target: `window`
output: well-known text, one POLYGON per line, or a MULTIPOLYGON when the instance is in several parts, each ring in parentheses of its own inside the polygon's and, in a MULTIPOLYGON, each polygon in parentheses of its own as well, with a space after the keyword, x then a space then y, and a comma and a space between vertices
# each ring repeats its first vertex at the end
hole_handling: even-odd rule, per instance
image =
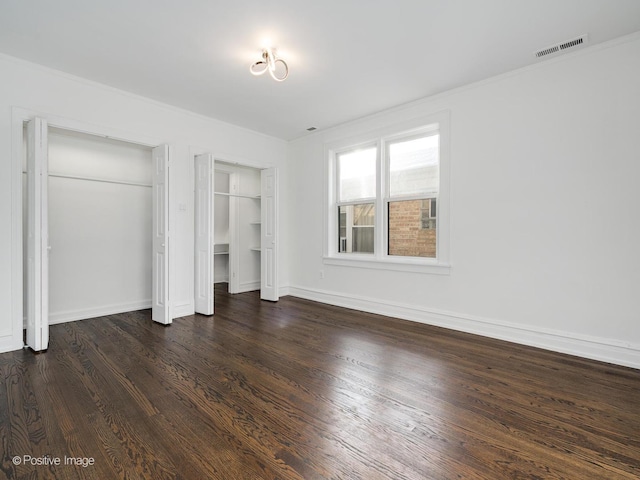
POLYGON ((327 146, 328 198, 326 214, 327 222, 327 239, 325 245, 325 263, 365 267, 443 273, 448 273, 448 240, 448 114, 444 113, 425 119, 424 123, 382 131, 367 138, 355 138, 327 146))
POLYGON ((437 226, 435 205, 439 190, 439 135, 436 131, 422 134, 417 137, 386 143, 386 151, 389 192, 385 200, 387 207, 387 254, 393 256, 426 257, 435 258, 437 253, 436 232, 437 226), (434 204, 433 213, 431 207, 432 200, 434 204), (427 214, 426 229, 424 218, 427 214))
POLYGON ((434 229, 437 227, 435 222, 437 210, 436 198, 430 198, 422 201, 421 210, 421 229, 434 229))
POLYGON ((375 207, 373 203, 359 204, 339 206, 340 229, 339 242, 339 252, 364 253, 374 253, 375 213, 375 207))
POLYGON ((346 152, 338 154, 336 158, 338 191, 337 196, 337 203, 339 224, 338 247, 338 252, 359 253, 374 253, 375 220, 376 172, 377 153, 375 146, 346 152))

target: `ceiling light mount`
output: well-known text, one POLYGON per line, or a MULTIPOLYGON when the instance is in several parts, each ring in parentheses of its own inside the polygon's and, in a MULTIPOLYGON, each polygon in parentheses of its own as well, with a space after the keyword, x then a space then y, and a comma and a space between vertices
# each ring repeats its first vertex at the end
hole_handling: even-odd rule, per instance
POLYGON ((289 71, 287 63, 282 59, 277 57, 275 49, 269 48, 268 47, 263 49, 262 54, 262 59, 254 63, 250 66, 250 71, 253 75, 258 76, 263 74, 268 71, 271 77, 278 82, 282 82, 288 77, 289 71))

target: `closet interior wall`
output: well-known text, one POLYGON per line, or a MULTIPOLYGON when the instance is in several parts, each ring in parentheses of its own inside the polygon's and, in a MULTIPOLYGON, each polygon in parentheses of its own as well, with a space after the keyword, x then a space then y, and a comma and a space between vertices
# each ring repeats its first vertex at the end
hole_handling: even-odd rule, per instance
MULTIPOLYGON (((49 175, 48 179, 49 199, 49 317, 52 324, 151 307, 152 256, 151 233, 152 204, 151 187, 151 150, 146 147, 85 134, 49 127, 49 175)), ((23 177, 23 218, 26 219, 27 191, 26 173, 23 177)), ((26 221, 22 221, 25 228, 23 237, 26 245, 26 221)), ((23 168, 26 172, 26 145, 23 168)))
POLYGON ((261 178, 259 169, 220 162, 215 162, 214 224, 215 282, 229 281, 229 293, 238 293, 260 289, 260 200, 261 178))
POLYGON ((230 207, 229 196, 221 194, 229 192, 230 174, 220 171, 216 171, 214 179, 214 190, 219 194, 215 196, 214 205, 214 279, 215 283, 229 283, 229 211, 230 207))

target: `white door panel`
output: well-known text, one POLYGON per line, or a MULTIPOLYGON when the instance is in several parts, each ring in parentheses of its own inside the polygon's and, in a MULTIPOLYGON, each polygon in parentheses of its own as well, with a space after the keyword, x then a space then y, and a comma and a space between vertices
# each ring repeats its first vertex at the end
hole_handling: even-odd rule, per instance
POLYGON ((152 273, 152 319, 159 323, 168 324, 172 322, 169 299, 169 254, 170 250, 169 219, 169 145, 160 145, 152 150, 153 167, 152 189, 153 193, 152 206, 152 223, 153 235, 152 248, 153 252, 152 273))
POLYGON ((213 190, 214 180, 214 160, 212 154, 203 154, 195 157, 195 277, 195 312, 211 316, 214 312, 214 254, 213 250, 214 200, 213 190))
POLYGON ((277 173, 276 168, 269 168, 261 171, 261 287, 261 298, 265 300, 275 301, 279 300, 277 267, 278 263, 278 244, 277 237, 278 227, 277 194, 278 190, 277 173))
POLYGON ((27 187, 28 191, 27 226, 27 344, 34 352, 48 349, 49 334, 48 307, 49 302, 48 275, 48 149, 47 122, 40 118, 35 118, 27 124, 27 145, 28 149, 27 166, 27 187))

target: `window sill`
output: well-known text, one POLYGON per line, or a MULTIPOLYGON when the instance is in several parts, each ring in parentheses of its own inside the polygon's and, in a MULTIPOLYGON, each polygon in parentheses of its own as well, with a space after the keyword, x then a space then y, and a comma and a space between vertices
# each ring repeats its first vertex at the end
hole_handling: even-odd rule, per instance
POLYGON ((345 266, 350 267, 372 269, 418 273, 444 275, 450 275, 451 265, 438 262, 434 260, 425 260, 413 258, 399 259, 375 259, 370 256, 366 258, 360 258, 352 255, 346 256, 341 256, 323 257, 323 264, 328 265, 345 266))

